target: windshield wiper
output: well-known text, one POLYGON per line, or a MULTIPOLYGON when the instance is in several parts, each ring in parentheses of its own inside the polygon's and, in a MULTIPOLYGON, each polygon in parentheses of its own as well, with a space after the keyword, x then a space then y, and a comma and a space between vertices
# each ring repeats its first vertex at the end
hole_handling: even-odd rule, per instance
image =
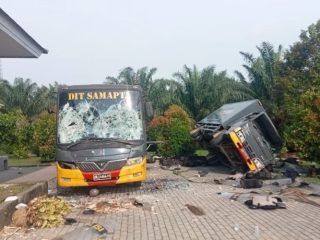
POLYGON ((132 145, 134 144, 130 142, 125 140, 114 138, 105 138, 93 137, 89 137, 87 138, 83 138, 73 143, 66 147, 66 149, 70 149, 70 148, 75 146, 79 144, 85 142, 83 141, 100 142, 115 142, 124 144, 128 145, 132 145))
POLYGON ((106 142, 114 142, 121 143, 129 145, 133 145, 133 143, 132 143, 127 140, 115 138, 105 138, 95 137, 91 137, 87 139, 90 141, 106 142))

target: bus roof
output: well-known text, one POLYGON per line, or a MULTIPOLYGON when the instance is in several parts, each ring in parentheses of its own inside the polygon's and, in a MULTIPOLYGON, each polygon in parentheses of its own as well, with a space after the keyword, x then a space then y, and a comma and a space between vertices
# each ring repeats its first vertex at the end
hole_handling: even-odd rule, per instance
POLYGON ((131 90, 142 91, 142 89, 139 85, 135 85, 117 84, 89 84, 87 85, 61 85, 60 84, 58 92, 64 91, 83 90, 100 90, 131 90))

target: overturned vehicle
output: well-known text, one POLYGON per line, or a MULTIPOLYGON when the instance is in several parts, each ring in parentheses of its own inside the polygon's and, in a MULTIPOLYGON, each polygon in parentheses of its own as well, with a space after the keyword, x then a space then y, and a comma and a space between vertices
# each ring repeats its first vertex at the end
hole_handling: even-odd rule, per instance
POLYGON ((241 169, 246 172, 248 171, 257 173, 274 163, 274 153, 281 148, 282 142, 278 132, 259 100, 248 101, 226 104, 203 119, 196 124, 196 129, 192 131, 191 136, 210 152, 208 158, 212 161, 219 161, 226 165, 236 169, 241 169))

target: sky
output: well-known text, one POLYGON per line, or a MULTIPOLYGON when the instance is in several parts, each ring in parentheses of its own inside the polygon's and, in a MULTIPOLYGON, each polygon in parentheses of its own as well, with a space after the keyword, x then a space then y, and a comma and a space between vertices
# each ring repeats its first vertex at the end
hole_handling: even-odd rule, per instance
POLYGON ((267 40, 275 46, 281 45, 286 49, 299 39, 300 32, 311 24, 320 19, 320 0, 192 0, 53 0, 0 0, 0 7, 39 43, 45 48, 49 50, 49 54, 43 54, 37 59, 2 59, 2 70, 3 78, 12 82, 15 77, 29 78, 40 85, 47 85, 56 81, 62 84, 81 84, 104 83, 106 76, 117 76, 120 70, 128 66, 138 69, 145 66, 158 68, 155 78, 172 78, 172 74, 181 70, 184 64, 190 66, 194 64, 199 68, 214 65, 218 71, 226 70, 231 77, 235 70, 243 71, 242 66, 244 62, 239 51, 257 54, 256 46, 267 40))

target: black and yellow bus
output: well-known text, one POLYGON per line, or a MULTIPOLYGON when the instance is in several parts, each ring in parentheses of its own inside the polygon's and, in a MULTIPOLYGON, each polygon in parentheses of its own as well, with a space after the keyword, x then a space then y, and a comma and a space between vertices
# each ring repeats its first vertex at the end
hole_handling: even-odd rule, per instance
POLYGON ((133 182, 139 185, 146 177, 146 138, 144 102, 142 90, 139 86, 125 85, 89 85, 63 86, 58 89, 58 97, 56 154, 57 166, 57 182, 59 187, 104 186, 133 182))

